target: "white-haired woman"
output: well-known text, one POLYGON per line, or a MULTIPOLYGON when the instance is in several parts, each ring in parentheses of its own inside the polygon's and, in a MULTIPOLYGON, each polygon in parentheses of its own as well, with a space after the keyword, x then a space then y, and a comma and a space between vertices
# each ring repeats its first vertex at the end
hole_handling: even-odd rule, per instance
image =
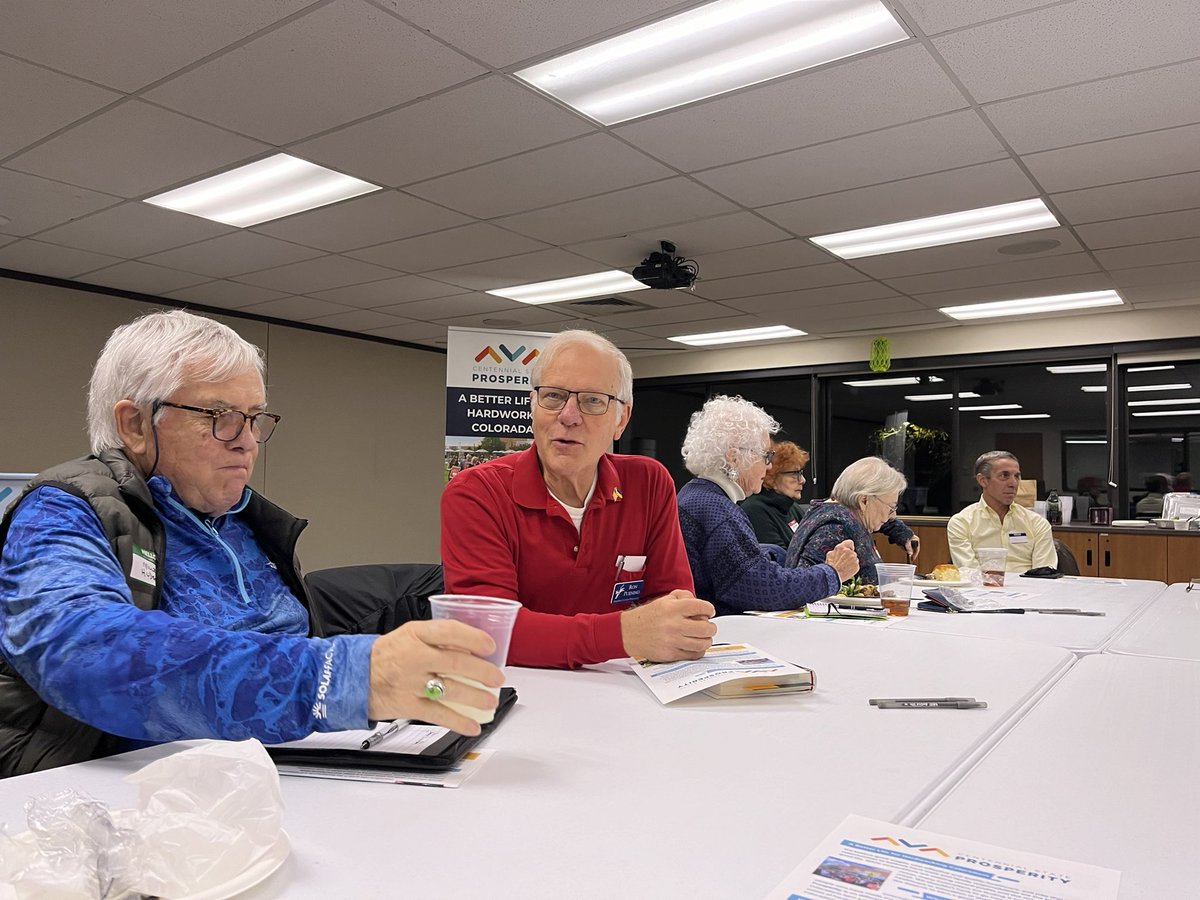
POLYGON ((913 540, 913 532, 895 517, 898 501, 907 484, 905 476, 879 457, 865 457, 846 467, 834 483, 828 501, 813 507, 801 522, 788 547, 786 565, 804 568, 819 564, 830 547, 841 545, 848 540, 853 542, 860 568, 860 580, 866 583, 877 583, 875 564, 882 561, 871 534, 877 530, 887 535, 891 543, 904 547, 910 559, 915 561, 919 551, 913 540))
POLYGON ((760 544, 746 514, 736 503, 759 490, 773 454, 770 435, 779 430, 779 423, 757 405, 742 398, 717 395, 693 415, 681 450, 686 467, 695 477, 680 490, 678 497, 680 524, 695 584, 696 595, 712 601, 718 614, 796 608, 836 593, 842 583, 859 570, 852 543, 832 548, 821 565, 805 569, 785 568, 779 546, 760 544))

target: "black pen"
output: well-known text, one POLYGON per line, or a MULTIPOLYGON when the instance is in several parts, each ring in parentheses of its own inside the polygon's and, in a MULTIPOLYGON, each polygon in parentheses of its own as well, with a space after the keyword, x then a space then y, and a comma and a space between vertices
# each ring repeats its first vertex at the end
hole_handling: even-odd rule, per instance
POLYGON ((402 727, 407 724, 407 720, 396 720, 388 728, 376 732, 369 736, 361 742, 361 749, 366 750, 371 748, 385 738, 397 732, 402 727))
POLYGON ((987 708, 987 703, 983 701, 961 701, 945 702, 922 700, 920 701, 895 701, 891 702, 885 701, 875 704, 878 709, 887 709, 930 708, 949 709, 978 709, 987 708))

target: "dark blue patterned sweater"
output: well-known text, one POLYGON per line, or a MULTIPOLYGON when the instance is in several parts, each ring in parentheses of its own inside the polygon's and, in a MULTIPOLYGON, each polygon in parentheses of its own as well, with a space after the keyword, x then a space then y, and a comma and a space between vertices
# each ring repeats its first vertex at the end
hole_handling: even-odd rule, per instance
MULTIPOLYGON (((871 535, 857 517, 847 508, 836 502, 825 502, 811 508, 800 524, 789 545, 786 558, 786 566, 807 567, 822 563, 827 553, 844 540, 850 539, 854 542, 860 566, 858 576, 863 583, 877 584, 877 574, 874 567, 881 559, 871 535)), ((901 546, 913 536, 913 532, 899 519, 889 519, 878 530, 888 536, 889 542, 901 546)))
POLYGON ((836 593, 841 585, 835 570, 826 564, 808 568, 787 568, 782 564, 780 547, 759 544, 745 512, 727 496, 720 486, 706 479, 694 478, 681 489, 678 496, 679 518, 697 596, 713 603, 718 615, 740 613, 749 610, 780 610, 793 609, 836 593))

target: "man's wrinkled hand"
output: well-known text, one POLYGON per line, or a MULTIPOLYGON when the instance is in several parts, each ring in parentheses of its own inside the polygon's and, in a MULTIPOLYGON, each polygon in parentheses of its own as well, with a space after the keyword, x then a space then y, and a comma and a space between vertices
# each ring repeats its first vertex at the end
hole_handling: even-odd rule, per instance
POLYGON ((709 619, 716 614, 713 605, 707 601, 696 598, 690 591, 677 590, 634 609, 628 610, 621 614, 622 639, 626 653, 635 659, 662 662, 700 658, 711 645, 717 628, 709 619))

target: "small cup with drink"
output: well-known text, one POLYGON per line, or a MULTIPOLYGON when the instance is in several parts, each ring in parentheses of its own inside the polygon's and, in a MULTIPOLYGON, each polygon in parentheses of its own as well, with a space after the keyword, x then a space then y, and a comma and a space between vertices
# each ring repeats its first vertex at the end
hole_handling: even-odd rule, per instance
POLYGON ((996 587, 1004 585, 1008 549, 1002 548, 978 548, 977 553, 982 573, 982 582, 984 586, 996 587))

